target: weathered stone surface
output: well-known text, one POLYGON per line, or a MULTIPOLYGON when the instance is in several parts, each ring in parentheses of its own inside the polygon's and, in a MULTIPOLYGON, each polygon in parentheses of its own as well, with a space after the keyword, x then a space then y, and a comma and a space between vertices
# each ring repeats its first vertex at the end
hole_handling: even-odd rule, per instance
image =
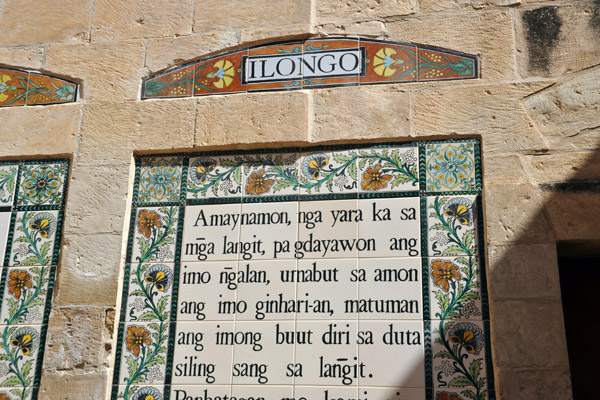
POLYGON ((417 8, 417 0, 351 0, 343 2, 332 0, 316 0, 316 20, 317 24, 329 23, 339 21, 346 23, 349 21, 364 20, 395 16, 414 14, 417 8))
POLYGON ((522 11, 516 18, 516 32, 517 56, 520 74, 525 77, 532 76, 552 76, 557 77, 597 65, 600 58, 600 45, 598 41, 600 28, 593 18, 595 5, 592 0, 573 0, 562 4, 551 3, 547 6, 540 4, 522 11))
POLYGON ((288 143, 303 142, 307 141, 308 124, 309 94, 301 91, 265 93, 257 93, 238 96, 234 95, 226 96, 208 96, 197 99, 197 112, 195 132, 195 146, 218 146, 232 144, 245 144, 281 142, 288 143), (241 114, 239 110, 245 110, 241 114))
POLYGON ((125 2, 121 0, 95 0, 94 5, 94 11, 91 35, 91 40, 106 40, 138 38, 145 38, 149 37, 183 35, 191 33, 193 17, 193 0, 155 0, 151 1, 143 0, 129 0, 125 2))
POLYGON ((43 66, 44 49, 36 47, 32 47, 30 48, 0 48, 0 59, 3 65, 11 66, 18 69, 22 68, 29 69, 39 69, 43 66))
MULTIPOLYGON (((51 313, 48 328, 48 334, 44 356, 44 371, 52 372, 64 370, 98 371, 99 367, 105 366, 104 351, 105 342, 110 342, 111 338, 104 338, 105 317, 106 313, 105 308, 87 307, 74 308, 54 308, 51 313)), ((81 292, 82 297, 86 296, 88 292, 81 292)))
POLYGON ((123 165, 131 162, 134 151, 149 150, 158 150, 167 151, 175 149, 183 149, 192 147, 194 130, 194 98, 185 99, 166 99, 153 101, 100 103, 87 105, 83 118, 82 129, 82 135, 78 156, 76 160, 79 165, 123 165))
POLYGON ((9 46, 66 42, 79 42, 87 40, 89 35, 91 1, 87 0, 58 1, 52 0, 5 0, 0 21, 0 46, 9 46))
POLYGON ((82 398, 95 399, 105 399, 106 382, 109 378, 108 369, 104 369, 93 373, 54 373, 44 372, 39 394, 39 399, 68 400, 77 400, 82 398))
POLYGON ((147 44, 146 53, 146 65, 152 73, 154 72, 198 58, 202 58, 214 52, 219 52, 238 44, 238 38, 236 33, 232 32, 215 32, 211 33, 190 36, 170 38, 149 39, 147 44))
MULTIPOLYGON (((97 234, 93 233, 79 234, 73 234, 65 229, 63 243, 61 250, 62 255, 60 272, 58 276, 59 287, 55 304, 60 306, 97 305, 115 307, 119 283, 118 278, 122 260, 121 251, 124 246, 122 233, 114 234, 97 234)), ((102 213, 114 212, 105 209, 102 213)))
POLYGON ((506 11, 483 11, 479 12, 465 11, 458 12, 451 10, 447 12, 430 13, 410 18, 404 18, 397 21, 385 23, 389 34, 388 39, 397 41, 418 43, 440 47, 479 56, 481 67, 481 81, 506 81, 516 76, 516 69, 514 55, 515 49, 512 18, 510 13, 506 11), (468 31, 479 33, 475 35, 464 34, 468 31))
POLYGON ((556 233, 556 240, 595 240, 600 239, 600 229, 598 229, 598 221, 600 221, 600 195, 597 182, 594 188, 585 182, 574 187, 568 186, 564 189, 559 186, 556 190, 549 189, 545 189, 543 193, 545 198, 544 205, 548 219, 553 229, 556 233))
POLYGON ((394 138, 409 137, 411 133, 410 122, 410 94, 397 91, 392 87, 374 85, 372 86, 362 86, 346 87, 318 90, 314 92, 313 99, 312 131, 310 137, 310 142, 347 139, 394 138))
POLYGON ((461 86, 442 89, 422 90, 416 93, 414 112, 415 127, 417 136, 446 135, 481 135, 485 155, 517 152, 522 151, 537 151, 547 148, 542 137, 519 102, 522 98, 548 85, 548 83, 530 83, 526 84, 518 84, 487 86, 461 86))
POLYGON ((85 100, 108 101, 114 101, 126 99, 137 99, 140 95, 140 87, 142 76, 146 74, 143 67, 144 59, 144 41, 123 41, 119 42, 68 45, 53 45, 48 47, 46 59, 46 68, 50 70, 59 71, 79 79, 83 80, 83 96, 85 100))
POLYGON ((68 212, 65 217, 65 230, 76 234, 95 233, 121 233, 123 229, 123 219, 126 213, 127 197, 130 185, 130 165, 91 166, 82 166, 75 164, 72 169, 69 185, 69 197, 68 212), (101 209, 111 210, 111 212, 99 213, 101 209))
POLYGON ((492 299, 541 298, 549 298, 560 299, 561 294, 558 270, 558 263, 556 251, 556 244, 554 242, 543 244, 534 244, 503 246, 488 246, 489 262, 488 285, 492 299))
POLYGON ((499 368, 498 373, 498 385, 500 398, 508 400, 545 400, 549 399, 558 400, 572 400, 571 383, 571 379, 568 370, 518 370, 499 368))
POLYGON ((597 68, 542 91, 524 100, 524 106, 540 131, 555 149, 562 148, 580 150, 584 149, 595 150, 600 144, 600 92, 598 82, 600 82, 600 68, 597 68))
POLYGON ((83 107, 79 104, 66 104, 43 107, 26 107, 0 108, 0 143, 2 143, 2 156, 47 155, 71 154, 75 151, 83 107))
POLYGON ((568 370, 568 359, 561 300, 549 301, 536 301, 532 300, 522 301, 515 300, 511 301, 495 300, 492 306, 492 341, 495 347, 495 362, 500 367, 523 368, 527 367, 556 368, 568 370))
POLYGON ((534 179, 538 183, 547 183, 566 182, 570 180, 582 181, 591 180, 600 180, 600 153, 595 151, 587 152, 565 153, 555 153, 546 155, 530 156, 530 164, 534 179))
POLYGON ((524 169, 523 165, 522 156, 515 154, 502 154, 484 153, 483 158, 483 176, 484 182, 489 185, 513 183, 525 183, 530 181, 524 169))
POLYGON ((522 4, 522 1, 518 0, 420 0, 419 9, 422 12, 441 11, 449 9, 462 8, 464 7, 474 9, 480 9, 489 6, 517 6, 522 4))
POLYGON ((194 23, 194 32, 206 32, 236 29, 249 29, 261 27, 272 27, 301 24, 306 24, 308 33, 311 23, 311 0, 285 0, 279 1, 275 4, 269 0, 258 0, 250 2, 245 0, 233 0, 225 3, 214 1, 207 2, 205 1, 195 2, 194 23))
POLYGON ((488 244, 524 243, 547 243, 555 240, 550 226, 541 208, 540 196, 530 184, 504 184, 500 185, 485 185, 485 200, 488 244))
POLYGON ((274 38, 285 41, 288 40, 298 40, 302 41, 311 31, 311 25, 307 23, 300 23, 298 24, 293 24, 274 27, 262 27, 243 29, 240 32, 240 43, 250 44, 254 42, 257 44, 263 43, 265 44, 272 43, 274 38))
POLYGON ((386 26, 384 22, 378 21, 358 21, 360 22, 346 23, 326 23, 316 26, 317 33, 324 36, 331 35, 354 35, 362 37, 382 37, 386 35, 386 26))

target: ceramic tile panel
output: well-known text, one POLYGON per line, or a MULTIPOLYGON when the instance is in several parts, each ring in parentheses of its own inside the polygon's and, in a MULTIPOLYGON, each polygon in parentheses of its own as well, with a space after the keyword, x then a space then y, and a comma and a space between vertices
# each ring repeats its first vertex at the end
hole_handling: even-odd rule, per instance
POLYGON ((18 193, 18 205, 57 205, 62 203, 64 192, 64 184, 66 172, 65 165, 60 163, 56 164, 47 163, 39 164, 24 165, 21 170, 20 183, 18 193))
POLYGON ((418 78, 419 81, 445 80, 456 79, 472 79, 477 77, 478 73, 477 57, 475 57, 444 50, 425 47, 419 47, 418 52, 419 61, 418 78))
POLYGON ((78 86, 77 84, 60 78, 43 74, 7 68, 0 68, 0 107, 11 106, 38 105, 67 103, 76 101, 78 86))
POLYGON ((143 91, 145 98, 182 97, 191 97, 194 93, 194 89, 195 65, 186 65, 154 77, 144 81, 144 91, 143 91))
POLYGON ((17 178, 18 170, 18 164, 8 164, 6 165, 0 165, 0 207, 5 206, 11 206, 13 202, 14 198, 17 178))
POLYGON ((242 81, 242 70, 245 58, 248 53, 247 49, 206 60, 199 61, 194 64, 194 96, 217 94, 242 93, 248 90, 242 81))
POLYGON ((21 106, 26 104, 28 92, 29 72, 25 71, 21 71, 2 68, 4 69, 0 69, 0 106, 21 106))
POLYGON ((147 385, 142 383, 138 385, 113 385, 112 390, 112 397, 117 398, 115 397, 123 398, 127 392, 127 394, 129 399, 136 399, 134 400, 143 399, 162 400, 166 398, 166 394, 168 394, 168 388, 161 385, 147 385))
MULTIPOLYGON (((480 144, 476 139, 352 145, 268 150, 142 156, 137 158, 121 311, 112 398, 140 393, 175 398, 230 396, 272 399, 309 397, 418 400, 448 395, 475 396, 492 393, 493 377, 489 339, 489 316, 483 255, 480 144), (434 186, 432 170, 446 173, 434 186)), ((342 41, 317 40, 280 47, 291 54, 310 53, 320 45, 333 52, 347 45, 342 41)), ((9 243, 17 221, 27 209, 10 216, 9 243)), ((4 296, 15 296, 14 284, 3 287, 4 296)), ((270 49, 255 48, 254 56, 270 55, 270 49)), ((15 265, 13 270, 34 272, 15 265)), ((5 268, 5 283, 11 268, 5 268)))
POLYGON ((417 76, 419 64, 418 54, 416 45, 379 41, 375 40, 361 39, 360 46, 365 48, 366 66, 366 73, 360 79, 360 84, 379 83, 406 82, 417 81, 417 76))

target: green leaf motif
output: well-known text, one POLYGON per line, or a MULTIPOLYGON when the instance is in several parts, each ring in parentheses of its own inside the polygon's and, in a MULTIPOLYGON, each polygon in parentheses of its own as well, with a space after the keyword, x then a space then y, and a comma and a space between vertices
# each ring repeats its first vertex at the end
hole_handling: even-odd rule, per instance
POLYGON ((19 242, 30 243, 26 236, 21 236, 13 240, 13 242, 19 242))
POLYGON ((358 163, 354 162, 350 164, 348 169, 348 173, 352 180, 356 181, 357 179, 357 164, 358 163))
POLYGON ((481 367, 482 359, 477 359, 471 363, 469 371, 470 371, 471 376, 474 380, 478 380, 481 369, 481 367))
POLYGON ((154 311, 148 311, 144 313, 137 318, 140 321, 144 321, 157 320, 159 316, 156 315, 154 311))
MULTIPOLYGON (((445 226, 446 225, 440 224, 434 224, 428 229, 431 230, 447 230, 445 226)), ((434 214, 433 216, 435 216, 434 214)))
POLYGON ((51 242, 46 242, 41 246, 40 251, 41 256, 44 260, 47 258, 48 252, 50 248, 51 244, 51 242))
POLYGON ((15 376, 10 376, 12 377, 9 377, 0 383, 0 386, 5 387, 11 387, 18 386, 22 386, 22 384, 19 378, 15 376))
POLYGON ((146 365, 146 367, 150 367, 155 365, 164 364, 165 364, 165 362, 164 358, 160 357, 154 357, 153 359, 149 361, 146 365))
POLYGON ((441 312, 444 313, 447 309, 449 304, 449 300, 447 296, 442 292, 444 291, 437 291, 435 295, 438 301, 438 303, 440 307, 441 312))
POLYGON ((474 234, 474 230, 470 230, 466 232, 463 237, 463 242, 466 248, 470 250, 473 244, 474 234))
POLYGON ((133 292, 129 293, 129 296, 145 296, 145 293, 141 290, 137 289, 139 290, 134 290, 133 292))
POLYGON ((136 361, 133 356, 127 356, 126 358, 128 369, 128 374, 130 377, 134 375, 136 373, 138 366, 137 362, 136 361))
POLYGON ((233 173, 232 175, 235 182, 240 185, 242 184, 242 168, 236 168, 233 173))
POLYGON ((31 256, 21 261, 21 265, 39 265, 40 263, 40 261, 38 257, 35 256, 31 256))
POLYGON ((435 356, 435 358, 444 358, 451 359, 453 358, 452 354, 446 351, 439 351, 435 356))
POLYGON ((21 370, 21 373, 23 377, 27 378, 30 372, 33 365, 33 359, 31 359, 24 363, 24 364, 21 370))
POLYGON ((277 182, 272 188, 274 193, 287 187, 294 186, 295 184, 289 180, 287 179, 282 179, 278 181, 277 182))
POLYGON ((448 383, 449 387, 465 387, 474 386, 472 382, 468 379, 465 377, 460 376, 453 379, 448 383))
POLYGON ((412 182, 412 179, 409 177, 405 175, 398 175, 391 183, 391 187, 394 188, 400 185, 400 184, 412 182))
POLYGON ((470 399, 477 400, 477 397, 473 391, 469 390, 465 390, 461 392, 462 395, 470 399))
POLYGON ((159 313, 161 317, 165 310, 169 296, 164 296, 158 301, 157 308, 159 313))
POLYGON ((19 307, 18 303, 13 299, 10 297, 5 300, 7 301, 9 308, 9 319, 12 319, 18 311, 19 307))
POLYGON ((455 255, 459 255, 464 254, 464 250, 459 246, 453 246, 446 248, 442 253, 442 255, 447 256, 455 255))

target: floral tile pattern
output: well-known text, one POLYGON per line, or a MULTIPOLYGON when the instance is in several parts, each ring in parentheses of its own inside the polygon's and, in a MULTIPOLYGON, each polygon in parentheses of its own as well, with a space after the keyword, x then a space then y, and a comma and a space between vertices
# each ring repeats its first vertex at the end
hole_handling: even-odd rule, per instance
POLYGON ((477 213, 474 196, 458 196, 454 197, 427 197, 429 248, 429 256, 452 256, 465 255, 470 257, 477 254, 477 235, 476 224, 477 213))
POLYGON ((427 190, 431 192, 440 191, 466 191, 475 189, 475 166, 474 147, 472 143, 452 142, 454 143, 439 143, 427 145, 426 152, 427 190))
POLYGON ((0 69, 0 107, 7 106, 39 105, 46 104, 55 104, 72 102, 76 101, 78 84, 48 75, 12 69, 0 69))
POLYGON ((188 199, 193 198, 236 197, 242 195, 243 160, 240 156, 230 157, 221 157, 204 156, 190 158, 188 173, 188 180, 187 195, 188 199))
POLYGON ((23 211, 16 214, 16 222, 13 235, 12 250, 10 258, 10 265, 17 266, 24 266, 49 265, 53 264, 54 245, 57 237, 58 217, 59 211, 23 211))
POLYGON ((182 157, 173 157, 171 158, 151 158, 143 159, 141 164, 137 203, 142 204, 158 202, 176 202, 179 200, 182 177, 182 157))
POLYGON ((360 171, 360 190, 364 192, 414 191, 418 190, 419 173, 418 172, 418 147, 383 147, 361 150, 359 152, 359 158, 358 167, 360 171))
POLYGON ((366 51, 366 59, 367 67, 365 75, 360 78, 360 83, 365 84, 379 82, 409 82, 417 80, 418 63, 417 54, 417 46, 413 45, 395 44, 383 42, 361 40, 361 45, 365 47, 366 51))
POLYGON ((136 230, 134 235, 133 252, 131 262, 140 264, 148 262, 173 262, 175 255, 176 226, 178 219, 178 208, 171 206, 170 207, 152 208, 143 208, 137 209, 135 221, 136 230))
MULTIPOLYGON (((140 400, 163 400, 165 397, 165 387, 157 385, 145 385, 141 384, 139 385, 135 385, 130 387, 127 393, 128 393, 129 399, 140 400)), ((123 398, 127 389, 127 385, 120 385, 122 386, 114 385, 113 388, 113 398, 123 398)))
POLYGON ((54 276, 55 272, 55 267, 8 267, 6 277, 4 283, 4 294, 0 317, 0 324, 41 324, 43 321, 49 282, 54 276))
POLYGON ((299 154, 295 153, 286 153, 284 154, 260 154, 243 158, 244 166, 243 196, 250 198, 258 198, 275 195, 279 196, 286 195, 298 195, 298 164, 299 154))
POLYGON ((171 297, 174 273, 174 264, 146 263, 139 263, 130 266, 129 275, 130 273, 129 291, 127 295, 128 300, 126 317, 128 321, 164 321, 168 320, 170 315, 171 297))
POLYGON ((16 182, 18 170, 18 166, 15 164, 9 165, 0 166, 0 206, 8 206, 12 205, 13 200, 16 186, 16 182))
POLYGON ((419 58, 419 70, 418 81, 438 80, 475 78, 477 75, 477 60, 474 58, 468 58, 458 54, 451 52, 434 49, 420 47, 418 50, 419 58))
POLYGON ((357 169, 358 151, 354 150, 348 150, 329 152, 319 152, 303 153, 299 173, 300 193, 305 194, 330 193, 358 193, 358 173, 357 169))
POLYGON ((18 205, 50 205, 61 204, 63 199, 64 183, 66 171, 64 164, 34 164, 30 165, 26 165, 22 168, 18 196, 18 205))
POLYGON ((41 325, 27 325, 23 326, 5 325, 0 325, 0 329, 2 333, 2 341, 0 341, 0 372, 2 375, 0 382, 0 392, 5 390, 17 398, 27 398, 36 382, 36 372, 38 359, 41 352, 41 325))
POLYGON ((193 95, 194 85, 194 78, 195 68, 192 64, 191 66, 184 66, 171 71, 165 74, 162 74, 154 78, 146 80, 144 83, 144 94, 148 97, 188 97, 193 95))

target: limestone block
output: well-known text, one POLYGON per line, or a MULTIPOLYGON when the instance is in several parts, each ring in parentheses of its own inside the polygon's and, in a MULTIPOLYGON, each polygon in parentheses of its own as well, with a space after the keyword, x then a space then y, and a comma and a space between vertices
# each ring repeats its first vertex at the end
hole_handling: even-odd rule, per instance
POLYGON ((515 183, 525 183, 529 181, 523 166, 522 157, 516 154, 497 154, 489 153, 483 155, 483 176, 484 182, 489 185, 515 183))
POLYGON ((560 299, 561 294, 556 249, 556 244, 554 242, 543 244, 532 244, 504 246, 488 246, 489 263, 488 284, 490 295, 494 300, 515 298, 549 298, 560 299))
POLYGON ((254 93, 224 96, 205 96, 197 99, 197 112, 195 132, 195 146, 218 146, 232 144, 247 144, 277 142, 291 143, 304 142, 308 140, 309 100, 309 93, 302 91, 254 93))
POLYGON ((59 71, 63 74, 68 74, 83 81, 83 96, 85 100, 108 101, 113 101, 125 99, 137 99, 140 95, 141 78, 146 74, 143 67, 144 59, 144 41, 129 41, 68 45, 53 45, 48 47, 46 59, 46 69, 53 71, 59 71))
POLYGON ((2 143, 2 156, 57 155, 71 154, 75 151, 77 138, 81 121, 82 109, 81 104, 66 104, 43 107, 17 107, 0 109, 0 143, 2 143))
POLYGON ((380 18, 414 14, 417 8, 417 0, 351 0, 342 2, 335 0, 316 0, 316 23, 320 24, 344 21, 344 22, 360 20, 368 20, 380 18))
POLYGON ((600 221, 600 193, 598 190, 598 185, 593 186, 585 182, 573 187, 568 185, 563 189, 560 185, 557 191, 550 190, 544 192, 545 198, 544 207, 550 223, 556 235, 556 240, 596 240, 600 239, 600 231, 598 228, 598 221, 600 221))
POLYGON ((40 69, 43 64, 44 51, 42 48, 34 47, 28 48, 0 48, 0 59, 3 65, 11 66, 16 68, 33 69, 40 69))
POLYGON ((481 81, 506 81, 516 77, 516 69, 514 55, 515 47, 513 29, 513 20, 510 13, 504 10, 473 12, 472 10, 460 11, 450 10, 446 12, 431 13, 386 23, 389 36, 389 40, 417 43, 445 48, 478 56, 480 60, 481 81), (477 34, 467 34, 467 32, 477 32, 477 34))
POLYGON ((366 37, 381 38, 385 36, 387 32, 385 23, 380 21, 361 21, 349 23, 344 23, 342 21, 334 23, 327 23, 316 26, 317 33, 323 36, 331 35, 354 35, 362 37, 366 37))
POLYGON ((414 110, 415 127, 417 136, 444 135, 458 134, 463 135, 482 135, 484 155, 541 150, 547 148, 542 137, 519 102, 524 97, 548 85, 548 83, 526 83, 491 86, 474 86, 466 85, 441 89, 420 90, 416 95, 414 110))
POLYGON ((82 398, 95 399, 105 399, 106 384, 109 378, 107 369, 92 373, 63 373, 65 372, 54 373, 44 372, 40 387, 39 398, 42 399, 65 400, 77 400, 82 398))
POLYGON ((301 23, 297 24, 293 24, 273 27, 259 27, 240 30, 240 43, 249 44, 267 44, 273 42, 275 38, 282 41, 294 40, 298 40, 302 41, 311 31, 311 26, 307 23, 301 23))
POLYGON ((490 6, 516 6, 521 5, 524 1, 516 0, 420 0, 419 6, 420 12, 435 12, 450 9, 462 8, 479 9, 490 6))
POLYGON ((166 99, 131 102, 100 103, 88 104, 83 117, 81 142, 79 150, 79 155, 76 159, 77 165, 121 165, 131 163, 133 151, 154 150, 169 151, 169 150, 190 148, 193 144, 194 126, 194 98, 184 99, 166 99))
POLYGON ((600 31, 600 25, 594 18, 594 8, 599 7, 590 0, 572 0, 555 6, 554 3, 534 5, 521 11, 516 19, 517 57, 519 68, 519 72, 523 77, 534 76, 553 76, 557 77, 597 65, 600 58, 600 45, 598 41, 598 35, 600 31))
POLYGON ((526 184, 504 184, 500 185, 485 185, 485 202, 487 235, 488 243, 494 245, 512 243, 545 243, 554 241, 554 237, 550 226, 543 212, 539 194, 535 191, 532 185, 526 184))
POLYGON ((534 179, 538 183, 548 183, 567 182, 571 180, 576 181, 600 180, 600 154, 596 151, 589 151, 587 152, 563 153, 558 153, 543 155, 530 156, 530 164, 534 179))
POLYGON ((560 300, 552 301, 517 300, 511 301, 504 301, 498 300, 493 302, 492 313, 492 343, 494 344, 496 365, 501 368, 507 367, 512 368, 552 368, 568 370, 568 360, 566 339, 564 329, 562 306, 560 300))
POLYGON ((571 384, 571 378, 568 370, 516 370, 504 368, 498 368, 498 386, 500 399, 513 400, 544 400, 549 399, 564 400, 568 400, 572 399, 571 384))
POLYGON ((146 53, 146 65, 152 73, 160 70, 184 63, 188 61, 209 55, 214 52, 218 52, 234 46, 238 44, 238 36, 233 32, 213 32, 211 33, 180 37, 170 38, 163 38, 149 39, 147 44, 146 53))
POLYGON ((206 32, 237 29, 251 29, 259 27, 274 27, 290 25, 303 24, 307 27, 306 32, 310 31, 311 21, 311 0, 282 0, 274 3, 270 0, 257 0, 253 1, 239 0, 231 0, 225 3, 217 1, 195 1, 194 32, 206 32))
MULTIPOLYGON (((58 288, 57 299, 54 303, 59 306, 94 305, 109 306, 114 307, 116 302, 119 283, 119 273, 122 259, 121 252, 124 246, 122 232, 113 234, 73 234, 65 229, 63 241, 61 267, 58 277, 58 288)), ((123 214, 122 210, 104 210, 98 212, 102 214, 117 212, 123 214)))
POLYGON ((126 1, 118 0, 95 0, 94 5, 94 11, 91 34, 91 40, 105 40, 143 38, 160 36, 164 37, 190 34, 193 20, 193 0, 130 0, 126 1))
POLYGON ((81 42, 87 40, 89 36, 91 1, 86 0, 57 1, 53 0, 5 0, 1 15, 0 26, 0 46, 10 46, 48 43, 81 42))
POLYGON ((127 197, 130 186, 130 165, 90 166, 82 166, 75 164, 72 169, 69 185, 69 194, 68 209, 65 220, 65 228, 68 232, 77 234, 112 233, 121 233, 123 229, 123 219, 126 213, 127 197))
MULTIPOLYGON (((44 372, 51 372, 77 369, 81 371, 96 371, 104 365, 104 354, 105 342, 112 339, 104 337, 105 317, 106 313, 104 308, 96 307, 58 308, 54 307, 49 318, 48 333, 44 355, 44 372)), ((83 291, 79 294, 84 298, 88 293, 83 291)))
POLYGON ((362 86, 346 87, 318 90, 314 92, 312 132, 310 138, 310 142, 347 139, 400 138, 411 136, 410 121, 411 114, 409 93, 397 91, 395 87, 378 85, 362 86))
POLYGON ((594 150, 600 145, 600 92, 599 88, 600 76, 600 67, 588 72, 577 75, 555 86, 550 87, 524 100, 524 106, 540 131, 548 140, 554 149, 581 150, 585 149, 594 150))

